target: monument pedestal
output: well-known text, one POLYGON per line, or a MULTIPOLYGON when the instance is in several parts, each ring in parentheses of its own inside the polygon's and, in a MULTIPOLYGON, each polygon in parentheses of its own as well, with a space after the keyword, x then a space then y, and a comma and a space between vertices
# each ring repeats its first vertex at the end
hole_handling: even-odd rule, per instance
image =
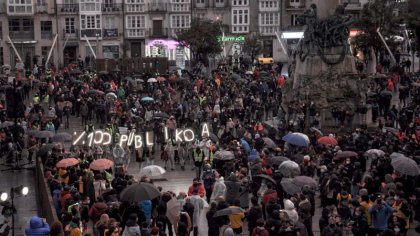
MULTIPOLYGON (((319 55, 308 55, 303 61, 297 58, 294 76, 294 81, 293 88, 295 89, 301 86, 301 82, 303 77, 310 77, 315 78, 319 76, 328 71, 333 71, 338 74, 356 74, 357 72, 354 57, 348 54, 347 53, 342 61, 336 64, 330 65, 325 62, 319 55)), ((339 61, 343 49, 340 47, 333 47, 335 48, 326 49, 324 55, 325 58, 332 62, 339 61)))

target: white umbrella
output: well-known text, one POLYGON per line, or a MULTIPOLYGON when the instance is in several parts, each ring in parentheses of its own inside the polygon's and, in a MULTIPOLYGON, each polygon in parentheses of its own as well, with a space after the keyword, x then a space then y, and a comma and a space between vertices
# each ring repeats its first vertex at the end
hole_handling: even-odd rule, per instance
POLYGON ((117 99, 117 95, 115 94, 116 93, 110 92, 106 94, 106 98, 113 99, 117 99))
POLYGON ((279 172, 285 177, 290 178, 301 175, 300 174, 300 169, 299 165, 295 162, 291 161, 283 161, 278 168, 279 172))
POLYGON ((145 167, 140 170, 140 176, 147 176, 152 177, 159 176, 165 173, 166 171, 166 170, 159 166, 155 165, 150 165, 145 167))
POLYGON ((156 78, 150 78, 146 81, 149 83, 154 83, 158 82, 156 78))
POLYGON ((376 155, 377 157, 381 157, 385 155, 385 152, 379 149, 371 149, 367 151, 366 150, 366 154, 371 155, 376 155))
POLYGON ((253 72, 251 71, 246 71, 246 73, 244 74, 249 75, 253 75, 253 72))

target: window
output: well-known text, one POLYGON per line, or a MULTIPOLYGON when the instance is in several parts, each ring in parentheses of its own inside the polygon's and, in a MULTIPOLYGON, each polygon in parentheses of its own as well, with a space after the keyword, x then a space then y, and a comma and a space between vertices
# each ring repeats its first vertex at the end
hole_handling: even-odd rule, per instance
POLYGON ((52 37, 52 21, 41 21, 41 38, 44 39, 51 39, 52 37))
POLYGON ((37 0, 36 2, 37 6, 47 6, 47 4, 46 0, 37 0))
POLYGON ((80 0, 80 11, 101 11, 101 0, 80 0))
POLYGON ((81 29, 100 29, 101 27, 101 15, 99 14, 97 15, 80 15, 81 21, 81 29))
MULTIPOLYGON (((0 20, 0 41, 3 37, 2 36, 2 23, 0 20)), ((2 65, 1 62, 0 65, 2 65)))
POLYGON ((292 14, 291 17, 291 26, 293 26, 297 25, 297 19, 299 15, 297 14, 292 14))
POLYGON ((74 34, 76 33, 75 24, 75 18, 65 18, 65 33, 68 34, 74 34))
POLYGON ((260 4, 260 8, 263 9, 274 9, 272 8, 277 9, 278 7, 278 1, 276 0, 264 0, 266 1, 261 1, 260 4))
POLYGON ((174 28, 189 28, 190 26, 190 15, 172 15, 171 18, 171 27, 174 28))
POLYGON ((218 4, 223 4, 224 2, 224 0, 215 0, 215 3, 218 4))
POLYGON ((204 0, 196 0, 196 3, 199 4, 204 4, 204 0))
POLYGON ((20 20, 18 19, 10 19, 9 22, 9 31, 12 32, 19 32, 20 30, 20 20))
POLYGON ((144 12, 145 10, 145 4, 144 0, 126 0, 126 11, 129 12, 144 12))
POLYGON ((117 45, 111 45, 107 46, 103 46, 102 48, 103 52, 103 57, 109 59, 118 59, 119 57, 119 46, 117 45))
POLYGON ((136 15, 134 16, 127 16, 126 19, 126 24, 127 36, 130 37, 143 37, 145 36, 146 20, 146 16, 142 15, 136 15))
POLYGON ((233 16, 232 24, 235 25, 245 25, 249 24, 248 17, 249 19, 249 13, 248 9, 235 9, 236 10, 233 10, 232 18, 233 16))
POLYGON ((116 28, 115 24, 115 20, 114 17, 105 17, 104 22, 104 28, 107 29, 114 29, 116 28))
POLYGON ((8 13, 15 14, 33 14, 33 5, 32 0, 8 0, 8 13))
POLYGON ((262 13, 264 14, 260 14, 260 25, 279 25, 279 13, 262 13))
POLYGON ((248 4, 248 0, 233 0, 232 6, 247 6, 248 4))
POLYGON ((206 13, 195 13, 195 17, 201 19, 205 19, 206 17, 206 13))
POLYGON ((191 3, 190 0, 171 0, 171 3, 191 3))
POLYGON ((189 11, 190 4, 189 3, 187 4, 172 4, 172 11, 189 11))

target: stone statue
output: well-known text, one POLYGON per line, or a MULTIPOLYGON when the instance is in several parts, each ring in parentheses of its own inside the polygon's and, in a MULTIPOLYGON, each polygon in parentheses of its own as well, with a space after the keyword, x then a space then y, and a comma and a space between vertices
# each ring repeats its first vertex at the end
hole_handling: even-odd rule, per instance
POLYGON ((307 27, 304 33, 304 37, 302 40, 296 53, 303 62, 308 55, 319 55, 326 64, 333 65, 342 62, 346 54, 350 53, 347 40, 349 36, 349 25, 353 23, 353 19, 345 14, 345 8, 348 3, 344 3, 337 6, 333 15, 323 20, 320 20, 317 15, 317 7, 314 3, 310 7, 302 16, 298 17, 297 21, 298 23, 307 27), (333 48, 336 47, 342 47, 339 59, 332 60, 325 57, 325 49, 333 48))

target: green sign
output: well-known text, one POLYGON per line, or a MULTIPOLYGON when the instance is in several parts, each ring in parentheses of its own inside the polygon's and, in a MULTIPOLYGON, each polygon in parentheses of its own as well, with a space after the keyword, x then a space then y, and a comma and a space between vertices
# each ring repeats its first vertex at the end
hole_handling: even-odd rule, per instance
POLYGON ((218 41, 225 42, 244 42, 245 40, 245 36, 241 35, 242 36, 220 36, 216 39, 218 39, 218 41))

